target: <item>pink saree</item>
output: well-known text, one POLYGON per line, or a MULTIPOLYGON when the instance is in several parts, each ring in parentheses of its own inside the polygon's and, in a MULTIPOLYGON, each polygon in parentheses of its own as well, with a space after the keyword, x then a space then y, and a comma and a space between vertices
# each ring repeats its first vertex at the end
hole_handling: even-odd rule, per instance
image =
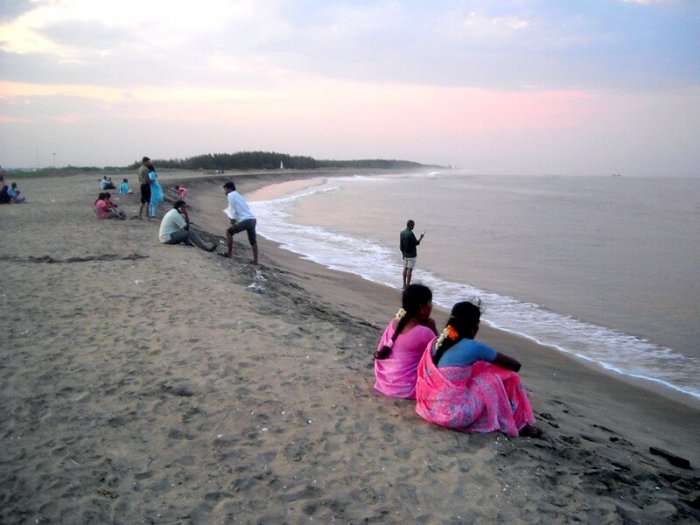
POLYGON ((525 390, 521 383, 518 374, 484 361, 479 361, 468 367, 451 367, 439 368, 434 365, 432 354, 433 340, 425 350, 419 364, 416 391, 417 404, 416 413, 429 422, 463 432, 486 432, 499 431, 511 436, 515 437, 524 426, 535 422, 533 411, 525 390))
MULTIPOLYGON (((375 390, 387 396, 406 399, 415 399, 416 379, 418 365, 427 343, 436 337, 430 328, 421 325, 417 325, 407 331, 402 331, 393 346, 391 355, 387 359, 381 360, 375 360, 375 390)), ((392 321, 387 327, 378 344, 378 349, 390 343, 395 330, 396 321, 392 321)))

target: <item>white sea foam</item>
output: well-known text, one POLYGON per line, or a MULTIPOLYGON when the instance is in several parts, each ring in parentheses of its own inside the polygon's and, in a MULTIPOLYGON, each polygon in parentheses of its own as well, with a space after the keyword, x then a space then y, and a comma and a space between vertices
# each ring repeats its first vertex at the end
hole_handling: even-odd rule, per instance
MULTIPOLYGON (((526 337, 537 342, 597 364, 608 370, 624 375, 653 382, 700 399, 700 391, 692 371, 700 369, 700 360, 683 355, 670 349, 619 331, 581 321, 569 316, 553 312, 533 303, 519 301, 511 297, 480 289, 472 285, 444 280, 427 271, 418 271, 415 278, 434 289, 434 303, 448 309, 456 302, 475 296, 480 297, 485 308, 484 321, 496 328, 526 337)), ((265 237, 280 244, 282 248, 293 252, 304 258, 332 269, 356 274, 370 281, 396 288, 401 286, 402 263, 395 250, 370 241, 330 231, 319 227, 296 224, 290 221, 289 207, 297 200, 322 192, 337 191, 337 186, 309 188, 301 192, 278 199, 251 203, 258 220, 258 232, 265 237)))

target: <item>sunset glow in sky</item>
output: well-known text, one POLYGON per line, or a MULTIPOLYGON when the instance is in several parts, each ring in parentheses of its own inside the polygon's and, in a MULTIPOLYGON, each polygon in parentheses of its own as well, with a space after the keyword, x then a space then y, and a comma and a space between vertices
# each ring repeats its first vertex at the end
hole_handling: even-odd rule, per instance
POLYGON ((124 165, 146 154, 155 158, 185 157, 201 153, 264 149, 329 158, 396 158, 455 165, 480 173, 678 175, 700 177, 700 2, 693 0, 560 0, 364 1, 200 1, 4 0, 0 3, 0 165, 12 167, 51 166, 55 154, 57 165, 124 165))

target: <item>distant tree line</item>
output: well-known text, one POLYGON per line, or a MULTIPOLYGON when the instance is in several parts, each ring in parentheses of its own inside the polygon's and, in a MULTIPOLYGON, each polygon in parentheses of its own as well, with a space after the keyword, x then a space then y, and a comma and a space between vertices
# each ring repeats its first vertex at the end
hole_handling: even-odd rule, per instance
POLYGON ((383 169, 401 169, 425 167, 427 166, 416 162, 401 160, 371 159, 360 159, 358 160, 318 160, 316 163, 318 168, 360 168, 383 169))
MULTIPOLYGON (((233 153, 217 153, 200 155, 183 159, 152 159, 157 168, 170 168, 194 170, 234 170, 257 169, 279 169, 282 164, 287 169, 349 168, 399 169, 423 167, 417 162, 398 160, 370 159, 354 160, 317 160, 308 156, 294 156, 287 154, 275 152, 254 151, 233 153)), ((140 161, 136 161, 127 168, 134 169, 140 165, 140 161)))

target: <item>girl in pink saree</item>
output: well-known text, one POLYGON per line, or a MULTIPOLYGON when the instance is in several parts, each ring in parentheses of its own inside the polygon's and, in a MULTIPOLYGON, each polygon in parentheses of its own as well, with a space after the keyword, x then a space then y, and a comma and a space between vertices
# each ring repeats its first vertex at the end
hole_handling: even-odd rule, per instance
POLYGON ((438 425, 465 432, 488 432, 499 431, 511 436, 539 437, 542 431, 533 425, 535 420, 530 401, 517 373, 521 366, 518 361, 496 351, 474 339, 479 327, 480 313, 479 307, 469 302, 461 302, 454 306, 446 326, 441 335, 429 343, 419 362, 416 392, 417 403, 416 412, 426 420, 438 425))
POLYGON ((437 333, 434 321, 430 317, 432 309, 432 292, 428 287, 418 284, 407 286, 402 295, 402 307, 397 314, 395 319, 390 322, 379 341, 375 357, 375 390, 387 396, 408 399, 415 399, 417 367, 427 343, 436 337, 437 333))

